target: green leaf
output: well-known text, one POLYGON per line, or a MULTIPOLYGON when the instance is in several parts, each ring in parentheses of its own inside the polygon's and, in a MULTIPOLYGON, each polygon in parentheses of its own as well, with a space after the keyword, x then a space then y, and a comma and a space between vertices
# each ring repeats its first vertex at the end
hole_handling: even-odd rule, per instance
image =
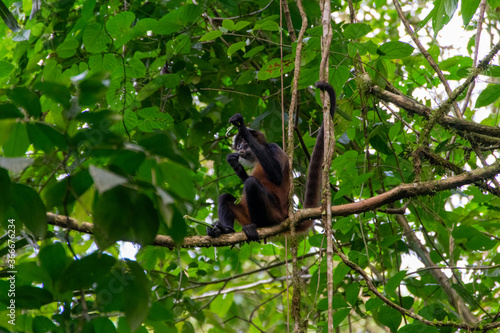
POLYGON ((281 69, 282 64, 283 66, 283 74, 287 73, 293 70, 295 66, 294 65, 294 59, 292 55, 288 55, 283 58, 283 65, 279 58, 274 59, 266 63, 259 71, 257 77, 258 79, 263 81, 272 78, 280 77, 281 69))
POLYGON ((204 6, 198 5, 188 4, 181 6, 177 9, 171 11, 165 15, 159 20, 157 25, 153 31, 154 33, 164 35, 169 35, 180 31, 184 29, 190 25, 195 21, 200 18, 203 11, 205 10, 204 6))
POLYGON ((384 303, 381 299, 377 297, 372 297, 374 298, 371 298, 367 301, 366 302, 365 307, 366 311, 372 312, 382 306, 384 303))
POLYGON ((132 332, 139 328, 148 315, 150 307, 149 294, 150 296, 150 283, 144 271, 136 261, 126 260, 128 266, 132 277, 125 286, 123 294, 124 300, 124 311, 127 321, 130 326, 132 332))
POLYGON ((94 22, 88 25, 85 29, 83 35, 83 42, 86 50, 90 53, 96 53, 105 52, 107 49, 107 44, 112 42, 108 36, 103 26, 100 23, 94 22))
POLYGON ((467 26, 478 8, 480 3, 480 0, 462 0, 461 3, 461 10, 463 22, 463 26, 467 26))
POLYGON ((372 30, 370 25, 363 23, 353 23, 353 24, 346 25, 348 26, 344 29, 344 34, 346 38, 354 40, 354 39, 358 39, 366 35, 372 30))
POLYGON ((116 262, 116 259, 109 255, 99 252, 95 252, 78 260, 73 260, 61 274, 64 278, 59 284, 62 291, 71 291, 90 288, 93 284, 101 282, 116 262))
POLYGON ((57 332, 58 328, 49 318, 41 316, 37 316, 33 319, 32 324, 32 330, 37 333, 40 332, 57 332))
POLYGON ((396 41, 392 41, 383 44, 378 48, 377 53, 383 57, 389 59, 401 59, 410 56, 413 52, 414 48, 410 44, 402 42, 396 41))
POLYGON ((476 101, 475 108, 479 108, 485 106, 486 106, 496 101, 497 101, 500 96, 500 85, 498 84, 490 84, 481 92, 476 101))
POLYGON ((34 86, 34 88, 42 92, 42 93, 56 102, 61 104, 65 108, 71 108, 71 94, 68 88, 63 85, 55 83, 49 82, 37 82, 34 86))
POLYGON ((342 322, 343 320, 347 318, 347 317, 351 311, 350 307, 345 309, 341 309, 335 312, 332 317, 333 321, 333 325, 334 327, 338 327, 342 322))
POLYGON ((151 107, 138 110, 137 113, 141 119, 138 123, 138 127, 141 131, 148 132, 153 132, 156 130, 166 130, 172 127, 174 122, 171 116, 167 113, 161 112, 158 107, 151 107))
POLYGON ((333 283, 337 285, 341 283, 344 278, 346 278, 347 274, 350 272, 350 268, 342 262, 336 267, 333 276, 333 283))
POLYGON ((59 242, 50 244, 42 248, 38 256, 42 267, 48 272, 51 277, 53 281, 57 280, 62 274, 68 263, 68 258, 64 249, 63 245, 59 242))
POLYGON ((152 243, 159 227, 159 221, 157 211, 152 202, 148 197, 133 190, 121 186, 110 189, 99 196, 94 207, 95 238, 97 243, 100 248, 105 249, 119 240, 127 240, 136 242, 142 245, 147 245, 152 243))
POLYGON ((235 25, 233 21, 229 19, 226 19, 222 21, 222 26, 229 31, 234 31, 235 29, 235 25))
POLYGON ((489 66, 487 70, 483 73, 482 74, 493 77, 500 77, 500 66, 494 65, 490 66, 489 66))
POLYGON ((123 11, 109 18, 106 23, 106 30, 113 39, 116 39, 124 36, 128 34, 135 19, 135 14, 130 11, 123 11))
POLYGON ((6 104, 0 104, 0 119, 19 118, 23 118, 24 116, 22 112, 15 106, 14 105, 9 103, 4 103, 6 104))
POLYGON ((194 181, 193 183, 194 176, 193 172, 189 169, 183 166, 173 162, 168 161, 159 165, 161 171, 163 176, 166 181, 169 190, 176 194, 180 197, 187 200, 191 200, 194 198, 195 194, 194 190, 195 186, 194 181))
POLYGON ((15 67, 11 63, 4 61, 0 61, 0 77, 5 77, 9 75, 15 67))
POLYGON ((31 91, 25 87, 19 86, 12 89, 6 90, 7 97, 17 105, 25 109, 26 113, 34 117, 39 117, 42 113, 40 104, 39 97, 31 91))
POLYGON ((261 23, 258 22, 253 29, 254 30, 275 31, 279 31, 280 29, 279 25, 276 22, 267 20, 261 23))
POLYGON ((324 238, 324 234, 321 234, 320 233, 310 236, 308 240, 310 245, 314 247, 322 248, 326 248, 326 239, 324 238))
POLYGON ((37 192, 25 185, 19 184, 11 184, 11 191, 12 199, 11 197, 12 206, 18 217, 23 224, 38 238, 42 239, 45 235, 47 228, 47 220, 45 207, 37 192))
POLYGON ((227 53, 230 58, 236 51, 240 50, 245 51, 246 42, 239 42, 232 44, 228 49, 227 53))
POLYGON ((79 41, 71 37, 68 37, 67 39, 56 48, 56 52, 60 58, 69 58, 75 55, 78 47, 79 47, 79 41))
POLYGON ((386 294, 390 296, 394 294, 396 289, 398 288, 401 282, 405 277, 406 275, 406 271, 404 270, 397 273, 388 280, 385 286, 384 290, 386 294))
POLYGON ((391 332, 395 333, 398 329, 399 325, 401 324, 402 316, 400 312, 392 308, 385 305, 381 307, 381 308, 378 315, 378 319, 381 323, 390 328, 391 332))
POLYGON ((10 132, 8 138, 3 146, 3 151, 6 157, 11 157, 24 156, 30 144, 26 127, 24 123, 19 122, 13 124, 10 132))
POLYGON ((215 39, 223 35, 223 32, 218 30, 214 30, 207 33, 205 35, 201 37, 199 41, 201 42, 206 41, 210 41, 215 39))
POLYGON ((244 21, 239 21, 239 23, 238 21, 234 27, 234 30, 237 31, 241 30, 250 24, 250 22, 244 21))
POLYGON ((138 78, 143 77, 146 73, 146 68, 144 64, 141 60, 134 58, 130 58, 126 66, 126 73, 127 77, 134 78, 138 78))
POLYGON ((253 48, 247 52, 242 56, 245 58, 250 58, 265 49, 266 48, 262 45, 253 48))
POLYGON ((360 287, 359 283, 355 282, 350 284, 349 284, 346 289, 346 300, 354 307, 356 304, 358 300, 359 290, 360 292, 360 287))
POLYGON ((136 97, 138 101, 143 101, 154 93, 162 87, 169 88, 173 88, 179 85, 181 81, 180 77, 176 74, 164 74, 166 75, 161 75, 155 78, 140 90, 136 97))
POLYGON ((465 243, 466 248, 472 250, 486 251, 490 250, 494 247, 499 245, 497 241, 481 233, 478 233, 470 238, 468 242, 465 243))
POLYGON ((99 168, 93 165, 89 165, 89 172, 99 193, 102 193, 111 189, 118 186, 128 183, 128 179, 107 170, 99 168))

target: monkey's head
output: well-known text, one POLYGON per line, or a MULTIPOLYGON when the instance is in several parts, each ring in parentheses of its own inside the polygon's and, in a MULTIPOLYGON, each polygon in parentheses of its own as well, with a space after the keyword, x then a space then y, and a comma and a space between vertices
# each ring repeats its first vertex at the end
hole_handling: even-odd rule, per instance
MULTIPOLYGON (((257 161, 256 157, 250 146, 242 136, 239 132, 235 137, 233 148, 240 156, 239 159, 239 163, 247 167, 253 167, 257 161)), ((265 136, 262 132, 247 128, 250 133, 256 140, 260 145, 264 146, 267 144, 265 136)))

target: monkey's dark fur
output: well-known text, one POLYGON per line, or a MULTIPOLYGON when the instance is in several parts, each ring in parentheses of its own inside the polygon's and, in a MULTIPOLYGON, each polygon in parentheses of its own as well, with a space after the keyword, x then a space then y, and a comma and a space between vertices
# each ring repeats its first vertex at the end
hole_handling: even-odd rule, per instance
MULTIPOLYGON (((228 121, 239 129, 235 139, 234 149, 236 153, 229 154, 226 159, 244 184, 243 193, 240 203, 235 203, 236 198, 230 194, 226 193, 221 195, 218 200, 218 221, 211 227, 207 227, 207 234, 212 237, 234 232, 234 222, 235 218, 243 227, 243 231, 251 242, 260 240, 256 228, 272 226, 278 224, 287 218, 289 205, 288 200, 290 185, 288 156, 276 143, 267 143, 264 133, 246 128, 241 114, 237 113, 228 121), (253 167, 252 174, 248 175, 242 164, 253 167)), ((312 154, 307 177, 304 208, 318 207, 320 201, 321 175, 324 152, 324 124, 322 124, 318 134, 317 140, 312 154)), ((333 87, 325 82, 317 82, 316 87, 328 93, 330 100, 330 113, 332 121, 336 108, 336 96, 333 87)), ((312 225, 312 220, 302 222, 295 230, 300 233, 308 230, 312 225)))

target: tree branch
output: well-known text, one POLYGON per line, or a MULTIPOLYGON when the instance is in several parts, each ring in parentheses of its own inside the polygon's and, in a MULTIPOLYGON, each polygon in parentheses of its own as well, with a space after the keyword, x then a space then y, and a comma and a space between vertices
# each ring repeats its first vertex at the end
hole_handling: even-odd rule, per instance
MULTIPOLYGON (((332 207, 332 216, 347 216, 374 210, 380 207, 400 200, 423 195, 432 195, 438 192, 457 188, 461 186, 483 181, 491 178, 500 173, 500 159, 488 167, 480 168, 451 177, 443 179, 416 183, 402 184, 386 192, 368 199, 363 200, 356 202, 332 207)), ((157 235, 153 245, 167 247, 172 249, 178 247, 190 248, 197 247, 214 247, 229 246, 246 242, 247 238, 243 232, 222 235, 217 238, 212 238, 208 236, 194 236, 185 238, 182 244, 176 244, 171 237, 163 235, 157 235)), ((282 233, 290 227, 291 223, 295 224, 305 220, 319 218, 321 215, 321 207, 298 210, 292 218, 287 218, 282 224, 271 227, 258 229, 259 237, 262 239, 278 235, 282 233)), ((93 233, 93 223, 83 222, 79 222, 72 218, 67 219, 65 216, 51 213, 47 213, 48 223, 54 225, 86 233, 93 233)))

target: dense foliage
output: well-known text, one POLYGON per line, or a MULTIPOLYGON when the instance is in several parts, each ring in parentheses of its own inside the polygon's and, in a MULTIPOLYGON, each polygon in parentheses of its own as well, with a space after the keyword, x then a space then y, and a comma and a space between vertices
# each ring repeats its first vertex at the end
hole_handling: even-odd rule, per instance
MULTIPOLYGON (((269 238, 266 243, 241 243, 230 247, 201 247, 206 226, 216 220, 217 198, 221 193, 241 194, 242 184, 225 161, 235 132, 226 121, 238 111, 252 128, 264 130, 268 140, 283 145, 282 125, 289 125, 286 111, 290 103, 297 35, 302 22, 296 2, 290 2, 280 21, 280 2, 267 0, 243 1, 214 0, 128 1, 65 0, 61 1, 4 1, 9 11, 1 10, 5 24, 0 25, 0 224, 4 231, 0 241, 1 262, 0 299, 1 307, 0 332, 286 332, 291 298, 290 253, 284 238, 269 238), (191 240, 192 247, 170 249, 155 236, 167 234, 170 244, 191 240), (137 254, 124 241, 134 242, 137 254)), ((333 219, 334 240, 345 256, 335 255, 333 310, 334 325, 341 333, 357 329, 374 332, 447 332, 496 326, 500 318, 500 184, 491 177, 499 172, 498 157, 500 146, 498 107, 500 69, 488 59, 477 67, 498 39, 498 0, 438 0, 434 1, 332 0, 332 33, 329 80, 339 95, 335 125, 336 148, 330 172, 334 208, 375 197, 405 183, 436 185, 427 191, 397 196, 379 206, 333 219), (458 43, 442 36, 451 27, 463 38, 458 43), (440 181, 452 181, 462 180, 442 189, 440 181), (406 30, 401 20, 407 21, 417 33, 406 30)), ((322 29, 320 5, 314 1, 303 1, 308 22, 301 56, 294 156, 295 208, 301 209, 308 159, 322 118, 319 94, 312 87, 319 77, 322 29)), ((298 248, 301 287, 300 313, 310 332, 327 331, 326 261, 323 230, 319 221, 313 233, 301 238, 298 248)))

